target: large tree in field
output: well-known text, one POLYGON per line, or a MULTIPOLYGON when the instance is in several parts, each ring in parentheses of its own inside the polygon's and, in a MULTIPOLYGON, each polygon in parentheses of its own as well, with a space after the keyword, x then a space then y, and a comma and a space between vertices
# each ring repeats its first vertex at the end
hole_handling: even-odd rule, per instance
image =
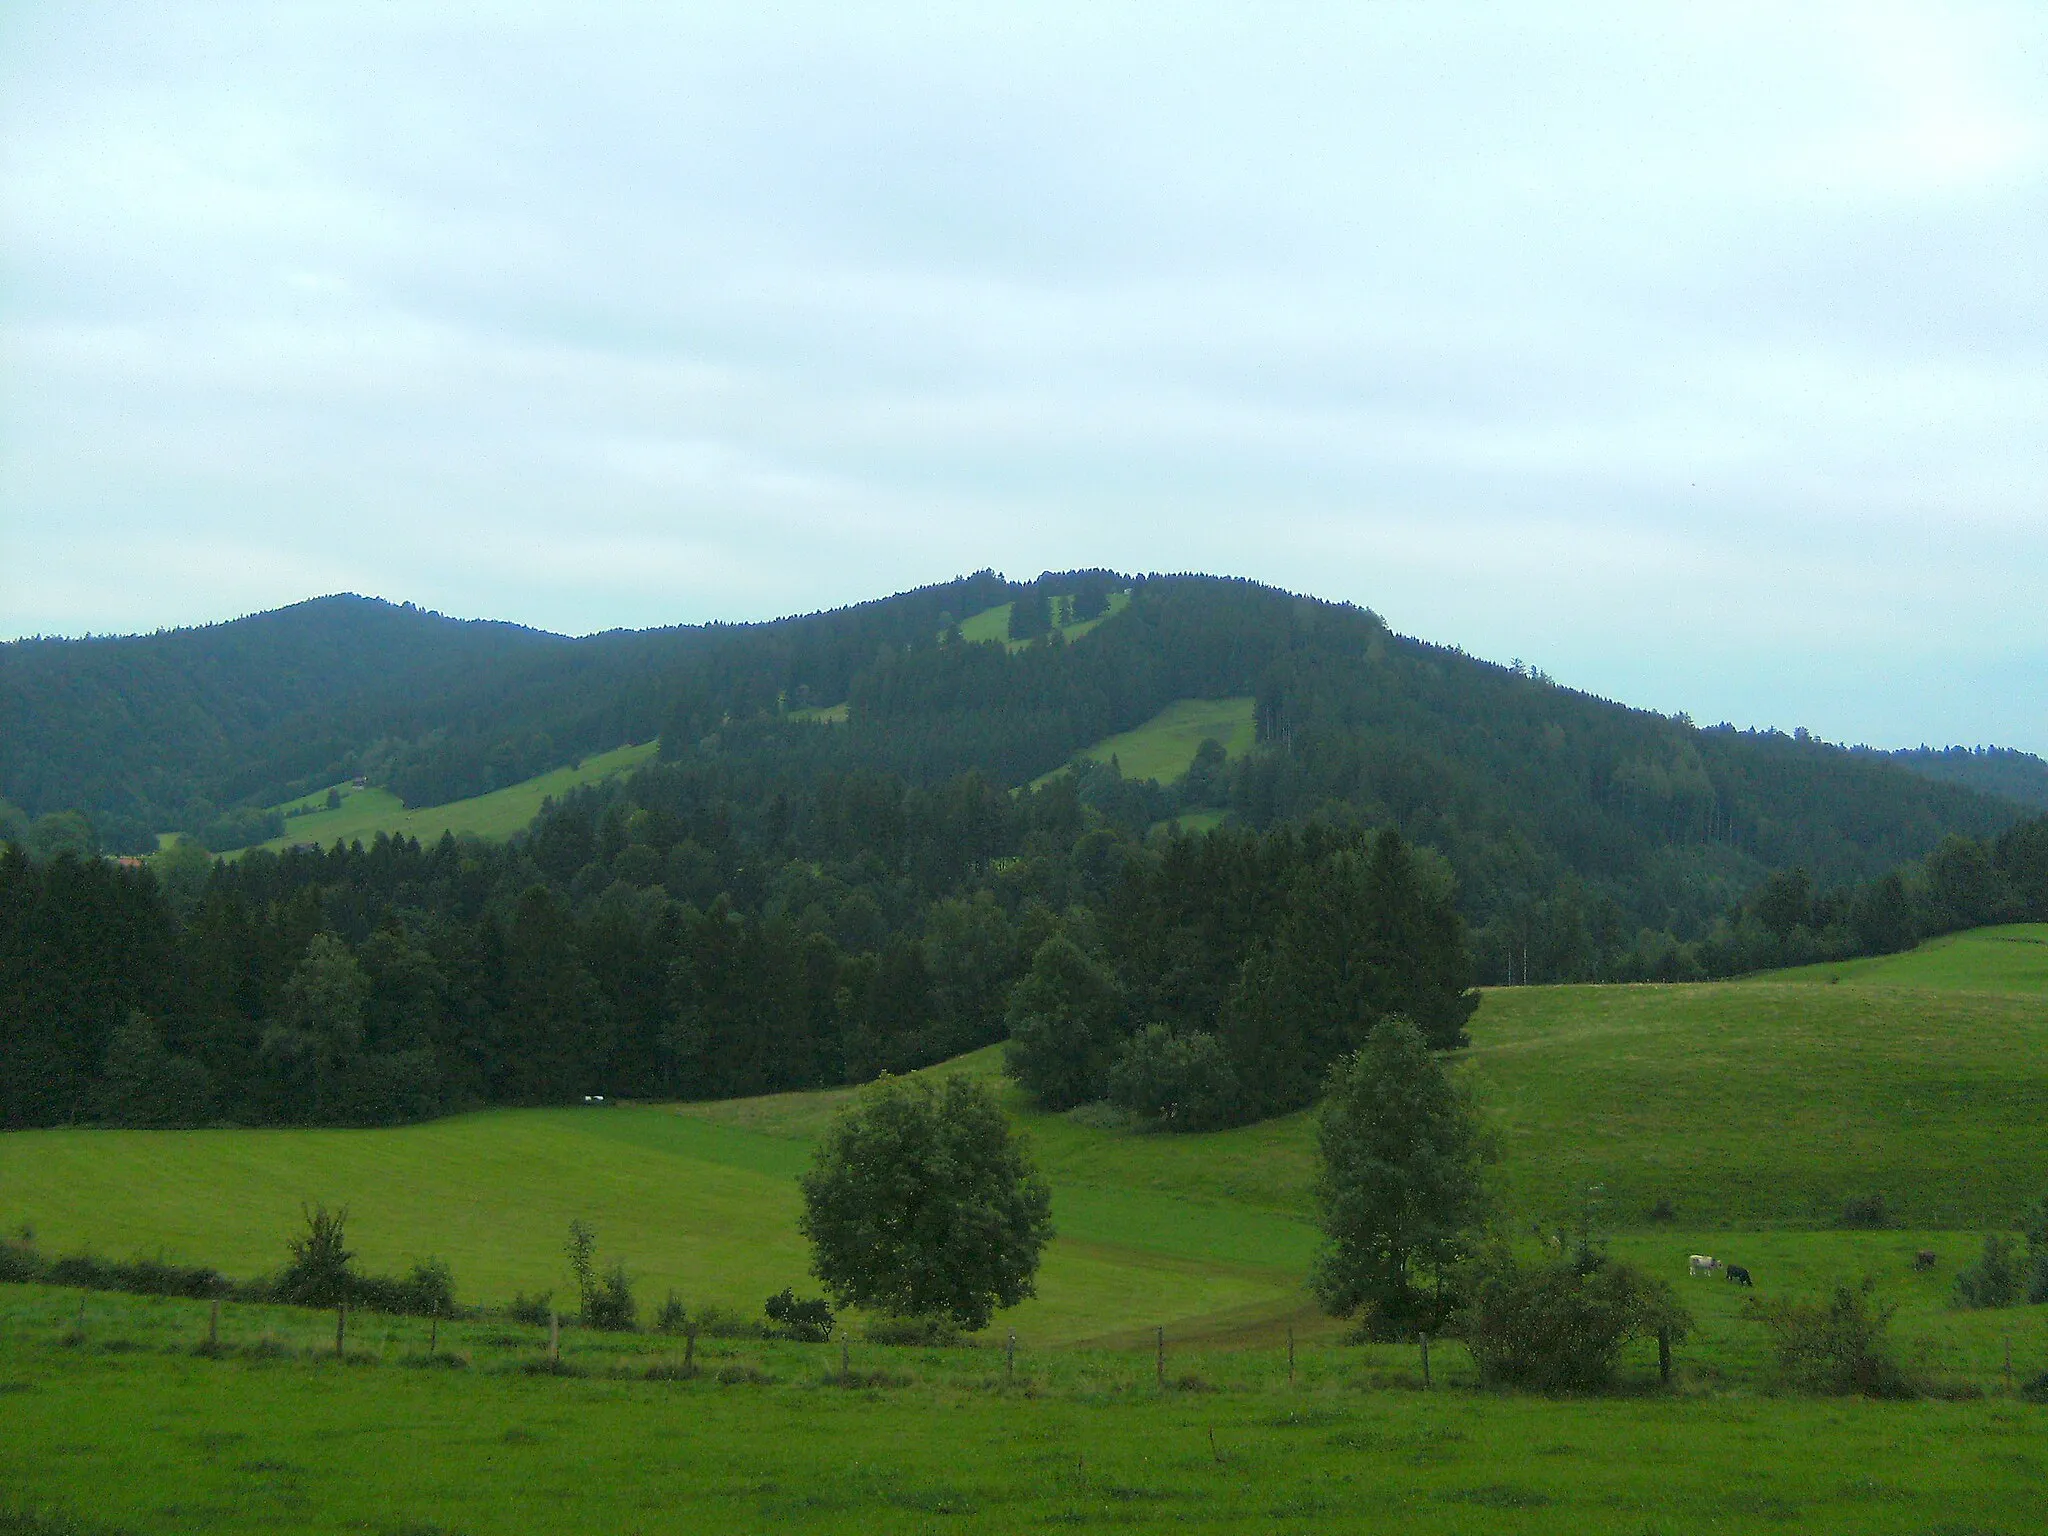
POLYGON ((1312 1270, 1311 1286, 1327 1312, 1345 1317, 1367 1308, 1367 1326, 1375 1332, 1395 1332, 1440 1310, 1444 1271, 1464 1255, 1470 1233, 1483 1221, 1486 1204, 1480 1169, 1489 1149, 1473 1106, 1449 1079, 1415 1024, 1397 1016, 1375 1027, 1359 1050, 1340 1059, 1331 1071, 1317 1122, 1318 1168, 1314 1189, 1325 1242, 1312 1270), (1435 1283, 1429 1291, 1416 1284, 1425 1275, 1435 1283))
POLYGON ((996 1307, 1009 1307, 1035 1294, 1034 1278, 1041 1251, 1052 1234, 1049 1191, 1014 1138, 990 1091, 977 1080, 955 1075, 936 1085, 928 1080, 883 1078, 838 1117, 801 1182, 804 1208, 798 1224, 813 1248, 813 1271, 841 1306, 855 1305, 905 1317, 946 1317, 967 1330, 985 1327, 996 1307))

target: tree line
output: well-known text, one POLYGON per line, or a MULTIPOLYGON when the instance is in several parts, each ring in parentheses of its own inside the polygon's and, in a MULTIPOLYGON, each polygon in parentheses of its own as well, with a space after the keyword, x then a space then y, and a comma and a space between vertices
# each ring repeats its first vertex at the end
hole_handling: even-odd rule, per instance
MULTIPOLYGON (((1399 840, 1325 825, 1145 841, 1086 807, 1071 777, 1013 796, 972 774, 926 790, 887 775, 839 774, 745 814, 703 765, 672 765, 565 799, 513 845, 400 839, 216 861, 175 849, 138 868, 76 855, 0 851, 0 1124, 377 1124, 483 1105, 567 1102, 588 1095, 709 1098, 853 1082, 905 1071, 1032 1029, 1031 1008, 1087 1019, 1092 1034, 1080 1071, 1093 1098, 1126 1039, 1152 1033, 1237 1052, 1247 1089, 1219 1113, 1241 1119, 1300 1101, 1350 1028, 1294 1030, 1292 997, 1328 995, 1367 1012, 1398 1006, 1433 1020, 1450 1044, 1470 1011, 1462 928, 1442 866, 1399 840), (1381 904, 1350 914, 1341 942, 1373 934, 1377 950, 1339 956, 1316 936, 1349 891, 1381 904), (1248 1071, 1253 1051, 1286 1072, 1248 1071)), ((1149 1111, 1170 1121, 1175 1108, 1155 1090, 1149 1111)))

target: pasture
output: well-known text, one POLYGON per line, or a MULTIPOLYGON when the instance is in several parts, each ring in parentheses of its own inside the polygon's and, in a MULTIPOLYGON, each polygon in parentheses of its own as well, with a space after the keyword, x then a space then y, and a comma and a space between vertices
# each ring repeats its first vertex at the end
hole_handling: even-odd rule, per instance
POLYGON ((1807 966, 1767 973, 1751 980, 1774 983, 1899 987, 1996 992, 2040 997, 2048 994, 2048 924, 2009 924, 1938 937, 1904 953, 1807 966))
POLYGON ((1033 1528, 1581 1532, 1817 1530, 2020 1534, 2048 1522, 2047 1409, 2003 1397, 1897 1404, 1776 1398, 1682 1383, 1676 1393, 1565 1402, 1471 1391, 1453 1350, 1440 1352, 1426 1393, 1411 1349, 1301 1347, 1291 1376, 1283 1347, 1206 1352, 1169 1341, 1163 1386, 1150 1352, 1019 1351, 1013 1375, 1000 1348, 911 1350, 700 1340, 687 1378, 673 1337, 564 1334, 565 1374, 539 1374, 545 1331, 498 1322, 443 1325, 435 1355, 421 1321, 357 1317, 347 1362, 334 1359, 332 1315, 231 1306, 209 1355, 205 1303, 90 1297, 81 1330, 75 1292, 0 1288, 1 1530, 27 1533, 353 1531, 399 1532, 1020 1530, 1033 1528))
POLYGON ((1124 778, 1172 783, 1186 774, 1202 741, 1213 737, 1223 747, 1227 758, 1234 760, 1249 752, 1255 744, 1254 699, 1247 697, 1214 700, 1188 699, 1176 701, 1139 726, 1095 743, 1075 755, 1098 762, 1118 761, 1124 778))
MULTIPOLYGON (((1561 1402, 1485 1393, 1456 1342, 1439 1341, 1426 1394, 1413 1345, 1349 1345, 1307 1298, 1311 1125, 1305 1115, 1198 1137, 1145 1133, 1096 1113, 1042 1114, 1001 1090, 1053 1188, 1056 1226, 1035 1300, 1001 1316, 977 1347, 885 1350, 853 1336, 844 1383, 838 1347, 701 1339, 695 1379, 675 1381, 673 1338, 568 1332, 572 1376, 529 1375, 544 1333, 496 1317, 448 1326, 431 1370, 418 1320, 359 1317, 350 1364, 332 1361, 333 1316, 233 1304, 220 1357, 195 1356, 205 1304, 101 1295, 81 1296, 37 1286, 0 1286, 0 1532, 73 1530, 3 1513, 46 1505, 115 1530, 1009 1529, 1045 1525, 1232 1530, 1600 1531, 1784 1529, 2023 1532, 2048 1522, 2048 1409, 2017 1401, 2009 1387, 2048 1369, 2048 1306, 1965 1312, 1950 1305, 1955 1271, 2048 1185, 2048 1014, 2022 960, 2048 933, 2040 927, 1965 935, 1839 980, 1798 975, 1705 986, 1533 987, 1489 991, 1458 1067, 1497 1129, 1503 1228, 1525 1241, 1584 1223, 1616 1253, 1670 1279, 1698 1319, 1669 1394, 1656 1391, 1653 1347, 1631 1346, 1618 1398, 1561 1402), (1685 1275, 1694 1251, 1746 1265, 1766 1298, 1870 1277, 1893 1305, 1901 1354, 1949 1399, 1897 1405, 1778 1397, 1764 1337, 1736 1285, 1685 1275), (1877 1192, 1897 1215, 1893 1230, 1840 1230, 1843 1201, 1877 1192), (1021 1352, 1011 1381, 1000 1343, 1014 1328, 1021 1352), (1163 1389, 1151 1353, 1159 1327, 1168 1347, 1163 1389)), ((304 1200, 347 1205, 362 1267, 391 1273, 428 1254, 449 1260, 465 1303, 572 1290, 561 1243, 572 1217, 596 1227, 601 1261, 624 1260, 646 1313, 668 1292, 750 1316, 784 1285, 810 1293, 793 1180, 850 1089, 713 1103, 493 1112, 380 1131, 19 1132, 0 1137, 0 1227, 34 1226, 44 1252, 156 1253, 246 1276, 277 1267, 304 1200)), ((930 1070, 997 1076, 994 1048, 930 1070)))
POLYGON ((630 772, 652 761, 659 743, 649 742, 615 749, 486 794, 433 807, 409 811, 391 791, 373 787, 359 789, 346 782, 336 786, 342 802, 333 810, 325 809, 326 789, 274 809, 289 810, 302 805, 316 807, 305 814, 288 818, 284 836, 256 846, 275 852, 299 843, 367 842, 380 833, 416 838, 424 844, 436 842, 444 832, 500 840, 527 829, 547 799, 630 772))

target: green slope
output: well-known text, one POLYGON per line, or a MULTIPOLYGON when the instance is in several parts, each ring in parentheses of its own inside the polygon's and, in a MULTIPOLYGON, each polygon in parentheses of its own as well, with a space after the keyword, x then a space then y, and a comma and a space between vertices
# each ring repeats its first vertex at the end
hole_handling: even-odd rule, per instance
POLYGON ((446 832, 500 840, 528 827, 546 799, 626 773, 652 762, 659 743, 647 742, 588 757, 573 766, 557 769, 480 796, 416 810, 407 810, 395 795, 384 789, 336 785, 342 803, 335 810, 324 809, 327 789, 274 808, 285 812, 303 804, 317 809, 288 819, 284 836, 256 846, 276 851, 304 842, 326 847, 337 841, 369 840, 379 833, 409 836, 430 844, 446 832))
POLYGON ((1905 953, 1807 966, 1768 973, 1750 980, 1777 983, 1875 985, 1953 990, 1982 990, 2039 995, 2048 994, 2048 924, 2013 924, 1942 936, 1905 953))
POLYGON ((1256 740, 1253 697, 1230 698, 1177 700, 1142 725, 1084 748, 1077 756, 1100 762, 1116 759, 1125 778, 1170 783, 1186 774, 1203 739, 1216 739, 1231 760, 1251 752, 1256 740))
MULTIPOLYGON (((962 640, 968 643, 1002 642, 1013 651, 1021 649, 1031 642, 1009 640, 1009 626, 1014 603, 1004 603, 984 610, 961 622, 958 627, 962 640)), ((1105 613, 1085 621, 1068 620, 1056 626, 1065 640, 1071 642, 1088 634, 1129 606, 1132 597, 1128 591, 1111 593, 1105 613)), ((1062 594, 1053 599, 1058 606, 1057 613, 1071 613, 1071 594, 1062 594)))
MULTIPOLYGON (((1847 1196, 1881 1191, 1908 1227, 1964 1230, 2004 1223, 2048 1186, 2048 1014, 2036 993, 1867 983, 1832 987, 1790 982, 1678 986, 1513 988, 1488 993, 1459 1066, 1498 1128, 1504 1153, 1496 1177, 1513 1223, 1571 1224, 1587 1184, 1604 1185, 1602 1222, 1650 1255, 1696 1243, 1746 1241, 1782 1271, 1820 1263, 1837 1239, 1799 1234, 1832 1223, 1847 1196), (1647 1220, 1660 1197, 1675 1204, 1679 1221, 1667 1233, 1647 1220), (1778 1235, 1731 1241, 1729 1229, 1775 1229, 1778 1235)), ((276 1265, 303 1200, 352 1206, 352 1236, 370 1268, 395 1269, 431 1251, 449 1259, 471 1299, 563 1286, 560 1239, 573 1216, 591 1221, 606 1255, 623 1258, 650 1299, 672 1285, 686 1296, 748 1307, 784 1285, 807 1285, 793 1179, 849 1090, 704 1104, 494 1112, 381 1131, 15 1132, 0 1138, 0 1223, 33 1223, 49 1250, 156 1251, 246 1274, 276 1265)), ((1041 1277, 1041 1297, 1013 1315, 1020 1332, 1043 1343, 1117 1338, 1162 1321, 1188 1334, 1240 1336, 1302 1312, 1301 1281, 1315 1238, 1308 1222, 1311 1125, 1306 1115, 1207 1136, 1144 1134, 1031 1110, 1005 1082, 1003 1097, 1053 1185, 1059 1235, 1041 1277)), ((1947 948, 1994 968, 2014 930, 1993 930, 1947 948)), ((1000 1052, 990 1048, 932 1070, 996 1076, 1000 1052)), ((1887 1268, 1902 1266, 1917 1238, 1885 1247, 1887 1268)))

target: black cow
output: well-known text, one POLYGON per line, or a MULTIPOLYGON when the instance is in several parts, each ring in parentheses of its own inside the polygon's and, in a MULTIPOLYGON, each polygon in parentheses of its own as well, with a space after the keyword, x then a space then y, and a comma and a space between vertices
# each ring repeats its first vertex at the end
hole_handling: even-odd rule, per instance
POLYGON ((1744 1266, 1730 1264, 1725 1266, 1725 1275, 1727 1280, 1745 1287, 1753 1288, 1752 1276, 1744 1266))

